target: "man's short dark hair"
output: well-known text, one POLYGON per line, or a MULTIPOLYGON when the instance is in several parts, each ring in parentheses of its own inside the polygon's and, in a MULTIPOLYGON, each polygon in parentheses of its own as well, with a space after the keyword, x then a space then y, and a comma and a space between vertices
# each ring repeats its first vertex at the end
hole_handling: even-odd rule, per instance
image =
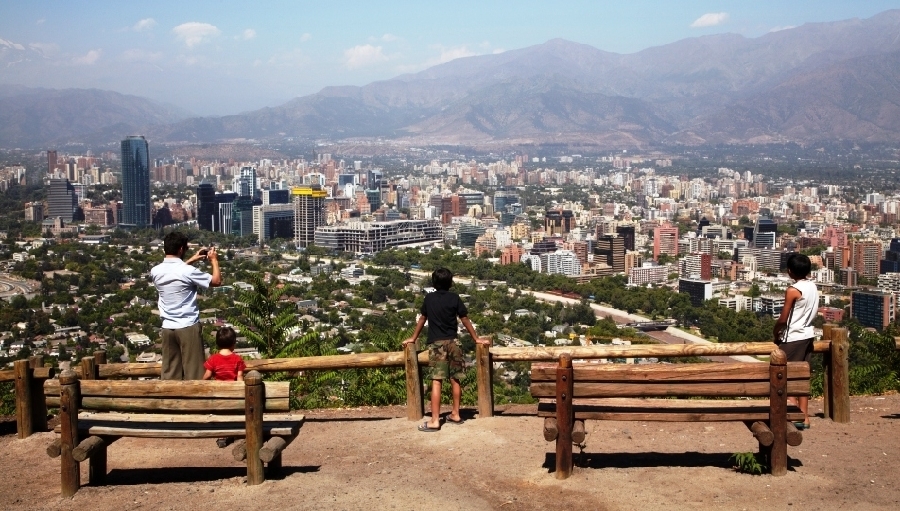
POLYGON ((165 255, 178 255, 178 251, 183 248, 187 249, 188 239, 186 235, 178 231, 174 231, 167 234, 164 239, 164 251, 165 255))
POLYGON ((786 266, 787 268, 795 278, 804 279, 811 273, 811 264, 810 260, 806 255, 799 253, 794 253, 787 257, 786 266))
POLYGON ((221 327, 216 334, 216 346, 220 349, 233 349, 236 344, 236 333, 234 329, 230 327, 221 327))
POLYGON ((452 284, 453 275, 451 271, 445 268, 438 268, 432 274, 432 285, 438 290, 448 290, 451 288, 452 284))

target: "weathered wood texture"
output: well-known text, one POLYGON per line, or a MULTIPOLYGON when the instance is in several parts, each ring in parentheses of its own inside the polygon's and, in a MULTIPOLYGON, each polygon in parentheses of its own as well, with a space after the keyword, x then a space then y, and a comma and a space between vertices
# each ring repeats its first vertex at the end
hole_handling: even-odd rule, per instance
POLYGON ((34 432, 33 423, 33 401, 41 396, 32 396, 33 384, 32 386, 33 370, 29 364, 29 360, 18 360, 14 362, 17 434, 20 439, 26 438, 34 432))
MULTIPOLYGON (((245 437, 241 442, 248 468, 248 484, 258 484, 265 480, 263 460, 273 469, 280 467, 282 450, 298 435, 304 416, 288 414, 264 414, 265 410, 288 411, 289 382, 264 383, 256 370, 247 374, 244 382, 190 381, 78 381, 73 370, 62 374, 59 382, 46 382, 43 388, 45 394, 57 393, 61 411, 60 439, 46 450, 51 457, 58 451, 61 458, 63 495, 72 496, 80 486, 78 461, 89 460, 90 482, 101 484, 106 477, 108 444, 122 436, 153 438, 198 438, 245 437), (122 413, 135 410, 165 411, 170 413, 122 413), (191 410, 207 411, 203 415, 178 413, 191 410), (79 406, 98 411, 86 411, 79 414, 79 406), (270 443, 263 447, 263 438, 271 438, 270 443), (267 399, 270 389, 275 398, 267 399)), ((91 374, 94 358, 82 366, 82 373, 91 374)))
POLYGON ((405 344, 404 354, 406 382, 407 404, 407 416, 408 420, 415 421, 421 420, 424 416, 424 405, 423 384, 420 369, 418 362, 415 343, 405 344))
POLYGON ((492 356, 490 352, 490 346, 476 343, 476 374, 479 417, 493 417, 493 393, 492 378, 493 371, 492 356))
MULTIPOLYGON (((649 421, 660 422, 726 422, 767 421, 769 417, 769 400, 724 400, 635 398, 600 398, 598 399, 578 399, 573 406, 575 419, 588 420, 649 421)), ((551 399, 541 399, 538 405, 538 416, 543 417, 555 416, 555 402, 551 399)), ((803 414, 796 405, 788 408, 788 420, 803 420, 803 414)))
POLYGON ((759 442, 761 451, 768 459, 773 475, 786 474, 787 445, 798 445, 803 438, 788 420, 803 420, 803 413, 795 406, 788 408, 787 396, 808 394, 810 371, 807 363, 787 363, 783 350, 771 351, 769 364, 703 364, 680 366, 577 364, 573 369, 571 359, 566 353, 561 354, 558 366, 551 368, 536 363, 532 368, 532 394, 540 399, 537 415, 546 417, 544 424, 544 438, 556 439, 556 478, 566 478, 572 469, 571 443, 583 443, 585 436, 584 419, 698 422, 702 421, 740 421, 746 423, 759 442), (646 399, 661 396, 708 397, 765 397, 769 399, 711 400, 646 399), (592 399, 581 396, 600 397, 592 399))
POLYGON ((832 421, 840 423, 846 423, 850 421, 849 383, 849 330, 845 328, 835 328, 832 333, 831 354, 832 367, 831 384, 831 391, 829 395, 831 402, 830 410, 832 421))
POLYGON ((245 412, 246 428, 245 440, 247 452, 247 485, 258 485, 265 481, 264 465, 260 457, 260 450, 263 445, 263 411, 265 400, 265 390, 259 371, 250 371, 245 377, 244 381, 246 392, 245 400, 246 404, 245 412))
POLYGON ((558 432, 556 443, 556 479, 565 479, 570 476, 574 465, 572 454, 572 433, 574 418, 572 407, 573 372, 571 358, 566 352, 560 356, 556 376, 556 412, 558 432))
POLYGON ((78 427, 78 382, 73 371, 69 370, 61 372, 59 380, 60 384, 60 430, 61 451, 60 455, 61 461, 61 493, 63 497, 72 497, 80 487, 80 471, 78 462, 73 458, 73 451, 79 442, 78 427))
MULTIPOLYGON (((770 388, 768 366, 761 364, 714 364, 659 365, 589 364, 573 364, 575 383, 574 398, 631 397, 768 397, 770 388)), ((537 365, 532 370, 531 395, 542 398, 555 396, 555 383, 550 377, 550 370, 545 366, 537 365)), ((794 396, 809 395, 809 368, 807 363, 791 363, 791 377, 787 389, 788 395, 794 396)))
POLYGON ((773 434, 773 442, 769 451, 770 471, 773 476, 784 476, 787 471, 787 455, 786 432, 787 416, 786 412, 787 406, 787 363, 785 353, 779 349, 772 353, 769 366, 771 387, 769 400, 770 406, 769 426, 773 434))

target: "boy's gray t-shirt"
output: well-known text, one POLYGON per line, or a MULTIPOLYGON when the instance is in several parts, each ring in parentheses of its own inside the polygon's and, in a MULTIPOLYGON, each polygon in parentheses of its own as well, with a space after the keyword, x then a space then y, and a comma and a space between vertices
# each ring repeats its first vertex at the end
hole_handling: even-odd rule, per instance
POLYGON ((428 333, 427 342, 431 343, 437 340, 457 338, 458 318, 467 317, 468 313, 465 305, 457 294, 447 290, 438 290, 426 295, 420 311, 428 320, 428 333))

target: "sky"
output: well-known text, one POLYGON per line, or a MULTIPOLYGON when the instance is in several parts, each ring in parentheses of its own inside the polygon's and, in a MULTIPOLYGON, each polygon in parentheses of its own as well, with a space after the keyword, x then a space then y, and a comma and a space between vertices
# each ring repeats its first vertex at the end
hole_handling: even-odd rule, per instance
POLYGON ((900 0, 739 1, 661 0, 602 1, 458 0, 447 2, 373 0, 365 1, 306 1, 156 0, 145 2, 94 0, 0 0, 0 84, 53 88, 93 88, 140 96, 180 107, 196 115, 228 115, 282 104, 293 98, 313 94, 327 86, 361 85, 419 71, 456 58, 497 53, 537 45, 558 37, 624 55, 684 39, 719 33, 735 33, 751 38, 809 23, 869 17, 886 10, 900 8, 900 0))

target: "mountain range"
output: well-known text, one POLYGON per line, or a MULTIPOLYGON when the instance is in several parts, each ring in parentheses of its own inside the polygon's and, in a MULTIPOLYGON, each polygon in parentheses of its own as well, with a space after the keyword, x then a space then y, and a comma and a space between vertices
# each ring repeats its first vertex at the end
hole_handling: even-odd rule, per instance
POLYGON ((629 54, 616 54, 561 39, 499 54, 462 58, 418 72, 362 86, 330 87, 276 107, 221 117, 186 117, 184 112, 141 98, 94 90, 49 90, 0 87, 0 146, 40 147, 78 139, 87 142, 117 140, 128 134, 142 133, 155 143, 203 143, 239 139, 269 140, 296 137, 304 139, 395 139, 417 144, 461 144, 465 145, 579 143, 605 148, 640 147, 656 144, 685 144, 855 141, 892 142, 900 138, 900 10, 891 10, 870 18, 810 24, 753 38, 727 34, 691 38, 629 54))

